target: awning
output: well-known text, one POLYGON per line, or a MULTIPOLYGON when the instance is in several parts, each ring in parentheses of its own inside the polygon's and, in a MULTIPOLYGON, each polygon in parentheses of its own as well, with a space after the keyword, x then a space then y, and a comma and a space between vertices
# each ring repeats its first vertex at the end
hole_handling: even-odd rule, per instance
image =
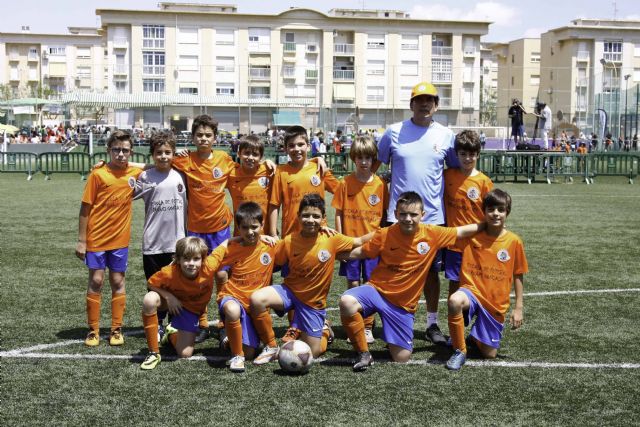
POLYGON ((334 84, 333 89, 333 95, 334 99, 355 99, 355 85, 351 84, 334 84))
POLYGON ((249 57, 249 66, 270 66, 271 64, 271 59, 270 55, 264 55, 256 56, 254 55, 249 57))
POLYGON ((296 111, 281 111, 281 112, 273 114, 273 124, 276 126, 288 126, 301 125, 300 113, 296 111))

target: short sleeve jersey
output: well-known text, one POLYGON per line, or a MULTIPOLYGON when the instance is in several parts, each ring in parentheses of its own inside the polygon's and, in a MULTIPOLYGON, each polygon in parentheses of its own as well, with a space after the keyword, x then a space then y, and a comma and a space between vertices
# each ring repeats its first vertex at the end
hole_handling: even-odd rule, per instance
POLYGON ((460 286, 470 290, 484 308, 499 322, 504 322, 510 303, 509 295, 512 287, 514 275, 523 274, 529 271, 522 240, 515 234, 507 230, 503 235, 497 238, 490 236, 483 231, 472 238, 463 240, 464 247, 460 272, 460 286))
POLYGON ((246 246, 236 242, 230 243, 222 260, 221 265, 227 265, 231 267, 229 280, 218 290, 217 299, 218 303, 225 297, 230 296, 236 299, 244 306, 245 310, 249 310, 250 297, 253 292, 270 284, 273 270, 276 247, 271 247, 260 241, 256 245, 246 246))
POLYGON ((317 171, 317 164, 311 162, 299 169, 288 164, 277 167, 270 200, 269 204, 279 207, 282 206, 282 220, 281 235, 284 237, 299 229, 297 219, 299 205, 304 195, 308 194, 317 193, 324 199, 325 189, 334 194, 337 189, 339 182, 330 171, 326 172, 323 178, 317 171))
POLYGON ((187 205, 186 186, 181 173, 171 169, 167 172, 162 172, 152 167, 142 173, 136 183, 134 199, 142 198, 145 205, 145 217, 143 233, 143 254, 149 255, 175 252, 176 241, 185 237, 186 219, 185 210, 187 205))
POLYGON ((443 194, 444 190, 443 175, 445 161, 449 167, 459 167, 454 148, 455 135, 452 131, 436 122, 432 122, 429 127, 417 126, 410 119, 391 125, 385 132, 378 145, 378 157, 383 163, 391 165, 391 191, 387 219, 391 222, 397 222, 394 213, 398 196, 407 191, 415 191, 422 197, 426 214, 421 222, 432 224, 443 224, 445 219, 443 209, 443 194))
POLYGON ((413 235, 406 235, 401 232, 398 223, 389 227, 380 229, 375 233, 373 238, 362 246, 362 251, 368 259, 380 256, 380 262, 371 275, 369 283, 377 289, 383 297, 393 304, 413 314, 417 309, 419 300, 423 290, 427 274, 438 250, 444 247, 451 246, 456 242, 457 230, 453 228, 422 224, 413 235))
POLYGON ((265 165, 261 164, 254 174, 248 174, 242 169, 241 165, 237 164, 232 168, 228 178, 227 187, 232 198, 233 208, 234 212, 237 211, 240 204, 251 201, 257 203, 261 208, 263 213, 263 217, 266 218, 267 212, 273 181, 265 165))
MULTIPOLYGON (((458 169, 450 168, 444 171, 445 187, 444 201, 445 200, 446 223, 448 227, 456 227, 474 223, 478 223, 484 221, 484 215, 482 201, 484 197, 493 187, 493 183, 487 176, 480 172, 473 176, 466 176, 458 169)), ((457 252, 461 252, 462 248, 457 244, 450 248, 457 252)))
POLYGON ((326 301, 332 280, 334 267, 335 256, 339 252, 352 250, 354 238, 338 234, 330 237, 322 233, 312 238, 304 237, 296 232, 285 237, 277 248, 275 261, 278 266, 288 262, 289 272, 283 283, 288 287, 301 302, 315 309, 325 309, 326 301))
POLYGON ((173 166, 185 174, 187 180, 189 201, 187 229, 192 232, 201 233, 213 233, 221 230, 229 226, 232 218, 232 214, 229 208, 225 203, 225 189, 228 177, 235 164, 227 153, 220 151, 213 151, 208 159, 201 159, 196 152, 190 153, 188 157, 176 157, 173 161, 173 166))
POLYGON ((87 251, 95 252, 118 249, 128 247, 130 240, 132 213, 132 198, 137 178, 142 173, 142 169, 131 167, 124 169, 114 169, 108 165, 94 170, 89 174, 82 198, 82 202, 91 205, 88 221, 86 237, 87 251))
POLYGON ((196 314, 200 314, 204 312, 212 296, 215 272, 219 269, 221 262, 226 250, 224 246, 219 246, 207 257, 203 261, 201 269, 198 275, 193 279, 186 278, 183 274, 179 265, 173 264, 166 266, 149 278, 148 282, 150 286, 159 288, 168 291, 178 299, 184 308, 196 314))
POLYGON ((355 174, 350 174, 341 182, 338 190, 334 195, 332 206, 336 209, 341 210, 343 219, 342 230, 343 234, 354 237, 358 237, 379 229, 384 212, 385 213, 388 203, 388 192, 386 184, 380 177, 374 175, 372 181, 365 183, 361 182, 356 178, 355 174))

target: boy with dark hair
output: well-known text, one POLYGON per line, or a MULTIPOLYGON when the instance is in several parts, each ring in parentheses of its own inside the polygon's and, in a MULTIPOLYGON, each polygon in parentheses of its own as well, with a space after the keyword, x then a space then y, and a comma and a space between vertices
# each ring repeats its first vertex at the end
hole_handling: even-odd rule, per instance
POLYGON ((143 170, 130 166, 128 160, 132 153, 132 142, 129 134, 121 131, 114 131, 106 142, 110 160, 105 167, 94 169, 90 174, 83 194, 79 217, 79 234, 76 250, 76 256, 85 262, 89 270, 89 277, 86 298, 86 307, 89 331, 84 344, 91 347, 99 345, 99 326, 101 303, 101 293, 104 282, 105 269, 109 268, 109 281, 112 292, 112 318, 109 344, 115 346, 124 344, 124 338, 121 330, 126 303, 125 284, 125 274, 128 262, 128 247, 130 238, 132 211, 131 206, 136 180, 143 170))
POLYGON ((515 287, 515 306, 509 319, 513 329, 519 328, 523 321, 523 274, 529 270, 522 241, 516 234, 505 229, 505 221, 511 210, 511 198, 507 192, 495 188, 484 197, 483 202, 486 224, 486 229, 465 242, 460 273, 460 288, 449 297, 448 305, 449 311, 448 320, 452 346, 455 351, 446 364, 446 369, 458 371, 465 364, 467 351, 464 333, 465 325, 470 324, 472 318, 477 317, 471 329, 470 336, 477 346, 483 358, 496 358, 500 343, 506 315, 510 304, 510 290, 515 287))

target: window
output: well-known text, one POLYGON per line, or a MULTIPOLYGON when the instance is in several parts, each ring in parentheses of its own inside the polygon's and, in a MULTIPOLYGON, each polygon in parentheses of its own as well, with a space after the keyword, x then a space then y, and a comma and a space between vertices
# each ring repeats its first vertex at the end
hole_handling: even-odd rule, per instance
POLYGON ((412 89, 412 86, 403 86, 401 87, 400 88, 400 100, 403 101, 409 101, 412 89))
POLYGON ((417 76, 418 74, 418 61, 401 61, 400 75, 405 76, 417 76))
POLYGON ((143 51, 143 75, 164 75, 165 71, 165 52, 143 51))
POLYGON ((374 102, 384 101, 384 86, 367 86, 366 89, 366 95, 367 101, 376 101, 374 102))
POLYGON ((511 86, 514 86, 514 78, 515 77, 511 76, 511 86))
POLYGON ((293 33, 285 33, 285 42, 295 42, 295 34, 293 33))
POLYGON ((515 56, 513 53, 511 56, 511 63, 514 64, 515 62, 515 56))
POLYGON ((540 61, 540 52, 533 52, 531 53, 530 62, 535 63, 539 63, 540 61))
POLYGON ((38 48, 34 47, 31 47, 30 49, 29 47, 28 58, 30 60, 38 59, 38 48))
POLYGON ((29 64, 28 75, 29 82, 30 81, 34 81, 38 80, 38 77, 37 68, 36 64, 29 64))
POLYGON ((78 66, 77 69, 77 77, 80 78, 90 78, 91 76, 91 68, 87 66, 78 66))
POLYGON ((190 27, 183 27, 178 29, 178 43, 185 44, 198 44, 198 28, 190 27))
POLYGON ((165 27, 162 25, 143 25, 143 48, 148 49, 164 49, 165 46, 164 42, 165 36, 165 27))
POLYGON ((216 56, 216 71, 221 72, 233 72, 235 68, 235 62, 234 57, 230 56, 216 56))
POLYGON ((465 87, 464 89, 463 87, 462 100, 462 107, 465 108, 473 108, 473 88, 471 87, 465 87))
POLYGON ((77 47, 76 52, 77 59, 78 58, 91 58, 91 48, 89 47, 77 47))
POLYGON ((197 95, 198 93, 198 84, 193 82, 189 83, 180 83, 179 89, 179 93, 182 94, 188 94, 197 95))
POLYGON ((48 50, 50 56, 65 56, 66 54, 66 47, 64 46, 50 46, 48 50))
POLYGON ((432 80, 435 82, 451 82, 452 78, 452 59, 432 59, 432 80))
POLYGON ((540 76, 538 75, 531 75, 530 78, 530 85, 533 86, 539 86, 540 82, 540 76))
POLYGON ((634 57, 640 57, 640 43, 636 43, 634 46, 634 57))
POLYGON ((233 45, 234 43, 235 36, 234 34, 234 30, 217 30, 216 33, 215 37, 215 41, 216 45, 233 45))
POLYGON ((604 51, 604 59, 610 61, 615 61, 620 62, 622 59, 622 41, 606 41, 603 43, 604 51))
POLYGON ((257 42, 259 41, 259 37, 256 35, 249 35, 249 42, 257 42))
POLYGON ((143 79, 143 91, 146 92, 164 92, 165 90, 165 80, 163 79, 143 79))
POLYGON ((634 68, 633 76, 633 80, 636 82, 640 82, 640 68, 634 68))
POLYGON ((178 71, 198 71, 198 56, 192 55, 180 55, 178 63, 178 71))
POLYGON ((216 86, 216 95, 229 96, 233 96, 235 93, 235 88, 233 83, 218 83, 216 86))
POLYGON ((270 28, 249 28, 248 31, 249 42, 248 45, 249 52, 260 52, 265 53, 270 52, 271 47, 270 44, 270 28))
POLYGON ((385 35, 383 34, 369 34, 367 40, 367 48, 370 49, 384 49, 385 47, 385 35))
POLYGON ((401 49, 404 50, 418 50, 419 48, 419 36, 417 35, 402 35, 401 42, 401 49))
POLYGON ((115 81, 114 84, 115 91, 120 93, 127 92, 127 82, 125 81, 115 81))
POLYGON ((367 63, 367 74, 370 75, 384 75, 385 71, 385 64, 384 60, 368 60, 367 63))
POLYGON ((270 88, 268 87, 250 87, 249 90, 250 88, 249 98, 269 98, 270 96, 270 88))

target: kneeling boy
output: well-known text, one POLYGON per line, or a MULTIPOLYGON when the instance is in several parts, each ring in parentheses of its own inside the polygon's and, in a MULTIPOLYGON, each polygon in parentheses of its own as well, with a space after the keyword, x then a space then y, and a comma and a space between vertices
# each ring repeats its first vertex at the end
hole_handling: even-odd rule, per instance
POLYGON ((448 321, 452 344, 455 352, 447 362, 446 369, 459 370, 466 361, 466 346, 464 334, 465 325, 469 324, 472 318, 477 317, 469 335, 477 345, 482 356, 486 358, 495 358, 500 344, 505 316, 509 308, 511 287, 515 285, 515 306, 510 319, 513 330, 519 328, 523 321, 523 274, 529 271, 522 241, 516 234, 505 229, 505 221, 511 210, 511 198, 509 194, 499 189, 494 189, 485 196, 483 203, 486 225, 486 230, 466 242, 463 252, 460 276, 460 288, 450 296, 448 304, 449 310, 448 321))

